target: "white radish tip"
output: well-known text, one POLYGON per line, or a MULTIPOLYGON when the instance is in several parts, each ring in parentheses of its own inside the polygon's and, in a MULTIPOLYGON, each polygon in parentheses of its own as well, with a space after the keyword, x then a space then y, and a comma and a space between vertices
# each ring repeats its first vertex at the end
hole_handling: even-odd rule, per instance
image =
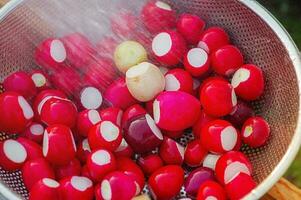
POLYGON ((204 65, 207 61, 208 59, 208 55, 205 50, 204 50, 200 48, 194 48, 190 50, 187 55, 187 58, 190 65, 196 68, 200 68, 204 66, 204 65))
POLYGON ((60 184, 56 181, 52 179, 48 178, 43 178, 42 180, 43 184, 51 188, 58 188, 60 184))
POLYGON ((123 116, 123 112, 121 109, 118 113, 116 122, 117 124, 117 125, 121 126, 122 116, 123 116))
POLYGON ((27 156, 27 154, 26 150, 22 144, 17 141, 10 139, 8 140, 6 140, 3 144, 3 149, 4 153, 8 159, 15 163, 22 163, 26 160, 27 156))
POLYGON ((202 50, 206 51, 207 54, 209 54, 209 50, 210 52, 208 45, 204 42, 203 41, 199 41, 198 45, 196 46, 199 48, 204 49, 202 50))
POLYGON ((43 134, 44 132, 44 127, 40 124, 32 124, 34 125, 30 126, 30 132, 34 135, 39 136, 43 134))
POLYGON ((146 73, 149 68, 151 64, 147 62, 143 62, 139 64, 130 68, 126 73, 126 77, 128 78, 132 78, 140 76, 145 73, 146 73))
POLYGON ((165 67, 159 67, 159 69, 163 75, 164 75, 170 70, 165 67))
POLYGON ((253 127, 251 126, 246 126, 243 133, 243 137, 247 138, 248 137, 253 133, 253 127))
POLYGON ((117 139, 120 133, 119 130, 120 129, 111 122, 109 121, 104 121, 102 122, 101 122, 100 126, 100 130, 99 130, 102 136, 107 142, 111 142, 117 139))
POLYGON ((103 150, 99 150, 95 152, 92 155, 92 161, 96 164, 101 166, 104 165, 109 164, 111 161, 111 157, 109 153, 107 152, 109 151, 103 150))
POLYGON ((237 99, 234 89, 232 89, 231 96, 232 101, 232 105, 235 106, 237 105, 237 99))
POLYGON ((172 74, 167 74, 165 77, 165 90, 168 91, 178 91, 180 88, 180 84, 177 78, 172 74))
POLYGON ((234 88, 238 87, 240 83, 244 82, 248 80, 250 76, 250 72, 249 70, 244 68, 241 68, 239 69, 234 73, 231 83, 234 88))
POLYGON ((219 200, 214 196, 210 196, 206 197, 206 199, 204 200, 219 200))
POLYGON ((101 118, 99 112, 96 110, 92 110, 94 109, 88 111, 88 118, 90 122, 94 125, 101 121, 101 118))
POLYGON ((64 60, 65 62, 66 56, 66 50, 63 43, 59 40, 56 39, 51 42, 50 49, 50 54, 53 60, 54 60, 59 63, 63 62, 64 60))
POLYGON ((76 190, 84 192, 82 191, 84 191, 93 186, 92 181, 86 177, 76 176, 72 176, 71 179, 71 184, 76 190))
POLYGON ((159 8, 160 8, 164 10, 171 11, 172 10, 170 6, 167 4, 161 1, 158 1, 154 4, 159 8))
POLYGON ((32 118, 34 114, 32 109, 30 105, 25 99, 23 96, 18 96, 18 102, 20 107, 21 107, 23 114, 26 119, 30 119, 32 118))
POLYGON ((227 166, 224 173, 224 180, 225 184, 229 183, 230 182, 240 173, 244 173, 250 175, 250 172, 248 168, 245 164, 238 161, 235 161, 228 165, 227 166))
POLYGON ((128 146, 128 145, 124 138, 122 138, 121 144, 119 146, 116 150, 115 152, 119 152, 125 150, 128 146))
POLYGON ((148 114, 145 115, 145 116, 147 123, 151 130, 158 139, 163 140, 163 136, 160 130, 156 125, 154 121, 150 115, 148 114))
POLYGON ((178 151, 179 152, 182 159, 183 161, 184 159, 185 148, 183 146, 176 142, 176 146, 178 151))
POLYGON ((155 36, 155 37, 152 42, 152 49, 155 54, 160 57, 165 55, 171 50, 172 46, 172 42, 170 34, 166 33, 167 32, 162 32, 155 36))
POLYGON ((204 159, 203 163, 203 167, 205 167, 215 170, 215 167, 218 160, 221 156, 220 155, 212 154, 208 154, 204 159))
POLYGON ((72 142, 75 153, 77 151, 77 147, 74 139, 72 131, 71 130, 69 131, 72 142))
POLYGON ((110 184, 108 180, 103 180, 101 184, 101 194, 103 199, 112 199, 112 193, 110 184))
POLYGON ((89 109, 98 109, 101 105, 103 100, 101 92, 96 88, 94 87, 87 87, 83 89, 81 93, 81 104, 82 104, 84 108, 89 109))
POLYGON ((141 189, 138 183, 135 181, 134 184, 135 182, 136 190, 136 194, 135 192, 136 195, 140 194, 141 190, 141 189))
POLYGON ((157 100, 156 99, 153 103, 153 112, 155 123, 158 124, 160 120, 160 102, 157 100))
POLYGON ((49 139, 47 130, 45 128, 43 139, 43 150, 42 148, 44 157, 46 157, 48 153, 49 143, 49 139))
POLYGON ((45 85, 47 80, 46 79, 44 75, 40 73, 34 73, 31 77, 36 87, 41 87, 45 85))
POLYGON ((87 138, 83 140, 82 141, 82 147, 84 151, 88 151, 91 152, 91 149, 87 138))
POLYGON ((221 131, 221 142, 222 148, 226 151, 234 150, 233 149, 237 143, 238 135, 238 134, 236 130, 233 126, 229 126, 225 128, 221 131))

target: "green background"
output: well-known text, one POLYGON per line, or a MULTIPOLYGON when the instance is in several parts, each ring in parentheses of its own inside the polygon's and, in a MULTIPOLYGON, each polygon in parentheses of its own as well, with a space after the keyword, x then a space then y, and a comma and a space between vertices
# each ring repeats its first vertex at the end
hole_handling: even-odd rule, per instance
MULTIPOLYGON (((257 0, 268 9, 283 25, 286 29, 291 35, 300 50, 301 48, 301 0, 257 0)), ((301 150, 292 165, 287 172, 285 176, 288 179, 296 185, 301 188, 301 150)))

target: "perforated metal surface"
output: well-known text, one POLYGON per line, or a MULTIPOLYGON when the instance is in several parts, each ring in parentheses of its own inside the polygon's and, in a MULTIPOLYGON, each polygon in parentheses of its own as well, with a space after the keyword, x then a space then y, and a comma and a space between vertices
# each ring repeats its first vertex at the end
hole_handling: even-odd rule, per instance
MULTIPOLYGON (((200 15, 209 25, 218 25, 224 27, 230 35, 232 42, 242 50, 246 63, 253 63, 258 65, 263 69, 266 79, 266 90, 264 96, 253 104, 256 112, 265 118, 271 125, 272 134, 268 144, 262 148, 251 149, 244 145, 243 151, 247 153, 254 167, 254 177, 258 183, 262 182, 273 170, 283 157, 292 141, 298 121, 299 103, 299 88, 295 68, 287 50, 275 32, 259 17, 249 8, 237 0, 170 0, 169 3, 180 12, 188 12, 200 15)), ((73 1, 69 0, 49 1, 28 0, 23 2, 0 22, 0 68, 1 80, 11 72, 21 69, 35 68, 32 55, 35 45, 45 38, 51 36, 60 36, 71 31, 79 31, 85 34, 94 42, 107 31, 107 15, 117 7, 125 7, 138 9, 145 1, 137 0, 126 1, 118 0, 91 0, 87 1, 81 0, 73 1)), ((0 178, 6 185, 25 198, 27 194, 20 177, 20 172, 10 173, 0 170, 0 178)), ((1 140, 6 138, 5 134, 0 134, 1 140)))

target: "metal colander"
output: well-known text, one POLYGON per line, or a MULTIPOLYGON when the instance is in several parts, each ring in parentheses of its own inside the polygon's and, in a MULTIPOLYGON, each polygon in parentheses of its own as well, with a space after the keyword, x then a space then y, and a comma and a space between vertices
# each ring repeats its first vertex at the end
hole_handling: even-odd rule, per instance
MULTIPOLYGON (((257 199, 267 192, 284 173, 297 153, 301 142, 300 101, 300 91, 299 87, 301 75, 300 69, 301 63, 298 51, 292 40, 278 22, 260 5, 256 1, 250 0, 171 0, 167 2, 180 12, 187 12, 199 15, 207 22, 208 26, 217 25, 225 28, 230 35, 232 42, 242 50, 246 63, 253 63, 258 65, 263 69, 266 80, 265 95, 253 104, 257 114, 261 115, 270 123, 272 134, 267 145, 261 148, 251 149, 246 146, 242 149, 249 157, 254 167, 254 178, 260 185, 245 198, 257 199)), ((104 34, 108 32, 108 16, 120 8, 125 9, 139 10, 145 1, 141 0, 126 1, 122 0, 63 0, 57 1, 21 0, 12 0, 0 11, 0 68, 1 80, 12 72, 21 69, 26 70, 37 67, 33 60, 33 52, 36 45, 48 36, 61 36, 69 32, 79 31, 83 33, 94 42, 104 34)), ((28 194, 22 182, 20 172, 10 173, 0 169, 0 192, 8 199, 26 198, 28 194)), ((7 138, 4 132, 0 136, 2 140, 7 138)))

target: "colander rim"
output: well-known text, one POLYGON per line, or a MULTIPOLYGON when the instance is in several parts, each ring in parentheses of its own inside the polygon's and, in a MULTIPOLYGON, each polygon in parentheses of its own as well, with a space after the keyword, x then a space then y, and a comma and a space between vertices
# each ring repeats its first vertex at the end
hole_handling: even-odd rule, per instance
MULTIPOLYGON (((281 24, 269 11, 258 2, 253 0, 239 0, 242 4, 251 10, 265 22, 275 33, 278 37, 282 44, 286 49, 293 64, 295 71, 299 87, 298 91, 300 91, 301 73, 301 68, 297 67, 301 65, 301 60, 300 56, 299 51, 295 43, 289 34, 281 24)), ((264 195, 279 180, 290 166, 297 154, 301 145, 301 134, 297 134, 301 132, 301 97, 299 92, 299 109, 296 129, 295 129, 293 138, 285 154, 277 165, 273 170, 270 175, 263 180, 254 190, 243 199, 247 200, 251 200, 258 199, 264 195)), ((14 9, 25 0, 11 0, 0 9, 0 22, 14 9)), ((2 194, 5 198, 13 200, 22 200, 20 196, 16 194, 10 189, 2 182, 0 180, 0 198, 2 194)))

